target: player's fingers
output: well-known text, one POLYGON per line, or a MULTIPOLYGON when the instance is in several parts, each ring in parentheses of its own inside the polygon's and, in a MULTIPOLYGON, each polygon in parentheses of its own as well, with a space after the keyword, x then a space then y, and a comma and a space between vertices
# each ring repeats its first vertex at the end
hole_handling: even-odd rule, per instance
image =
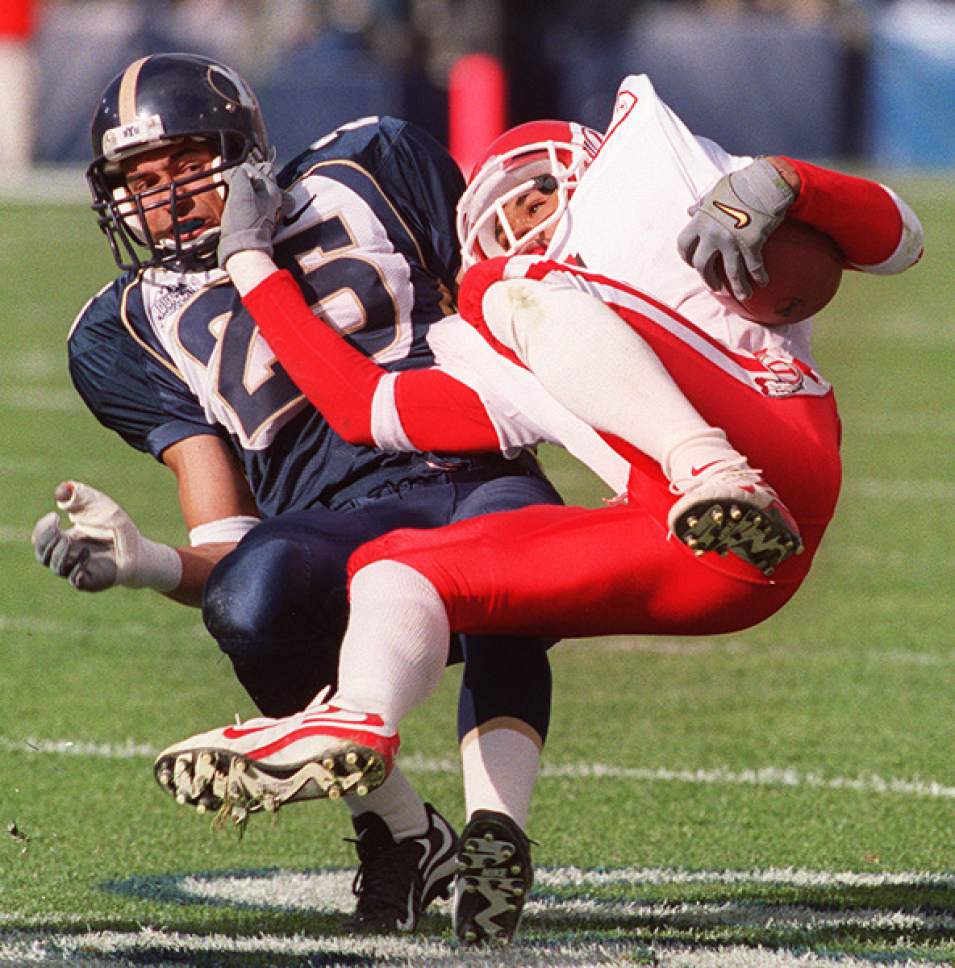
POLYGON ((677 248, 681 258, 688 264, 692 266, 694 254, 698 246, 700 238, 695 225, 692 221, 679 234, 677 240, 677 248))
POLYGON ((58 507, 63 511, 71 515, 79 513, 88 507, 93 500, 100 497, 101 493, 94 488, 81 482, 71 481, 66 481, 57 486, 55 496, 58 507))
POLYGON ((62 533, 52 548, 49 558, 48 567, 57 575, 61 577, 67 577, 73 569, 77 560, 77 556, 82 552, 82 547, 72 540, 68 533, 62 533))
POLYGON ((694 261, 695 266, 702 277, 705 284, 711 292, 720 292, 723 288, 723 280, 720 273, 720 268, 722 264, 721 253, 717 250, 711 250, 707 259, 699 265, 695 265, 699 260, 699 250, 694 261))
POLYGON ((115 562, 108 555, 93 555, 90 548, 84 548, 69 576, 70 583, 78 590, 89 592, 98 592, 111 587, 116 583, 117 569, 115 562))
POLYGON ((735 298, 741 301, 749 298, 752 294, 752 286, 749 279, 742 256, 736 248, 728 252, 724 252, 723 259, 725 275, 730 288, 735 298))
POLYGON ((79 552, 68 575, 68 579, 71 585, 79 590, 86 590, 85 585, 88 579, 88 575, 85 567, 90 557, 90 549, 84 546, 79 552))
POLYGON ((762 259, 761 251, 755 252, 752 250, 747 249, 744 253, 746 271, 749 277, 756 286, 763 287, 767 285, 769 281, 769 277, 762 259))
POLYGON ((52 554, 57 542, 61 535, 59 524, 59 515, 55 512, 50 512, 37 521, 31 534, 31 542, 37 559, 43 566, 48 566, 52 554))

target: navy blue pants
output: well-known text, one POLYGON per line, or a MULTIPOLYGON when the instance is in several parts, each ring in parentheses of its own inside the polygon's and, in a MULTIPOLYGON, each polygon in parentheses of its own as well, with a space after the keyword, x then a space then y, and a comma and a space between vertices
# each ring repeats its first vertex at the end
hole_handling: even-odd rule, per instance
MULTIPOLYGON (((358 498, 333 511, 322 507, 279 515, 256 526, 213 570, 206 587, 202 613, 207 627, 233 664, 236 674, 262 713, 275 718, 301 710, 324 685, 336 686, 339 649, 347 621, 346 565, 350 554, 364 542, 398 528, 431 528, 489 513, 538 504, 561 504, 560 496, 544 478, 520 472, 516 466, 514 475, 493 477, 458 470, 424 480, 401 481, 379 488, 375 496, 358 498)), ((498 637, 456 636, 451 645, 451 662, 465 662, 458 712, 459 738, 488 720, 504 715, 523 720, 546 739, 550 713, 551 677, 546 651, 554 640, 537 640, 503 648, 498 637)))

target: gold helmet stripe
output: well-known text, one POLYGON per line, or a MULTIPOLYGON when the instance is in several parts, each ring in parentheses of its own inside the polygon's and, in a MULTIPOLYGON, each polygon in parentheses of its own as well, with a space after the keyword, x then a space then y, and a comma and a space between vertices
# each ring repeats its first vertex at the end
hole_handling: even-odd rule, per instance
POLYGON ((120 125, 130 124, 137 117, 136 93, 139 76, 143 66, 150 57, 143 57, 132 63, 125 72, 121 81, 118 99, 120 125))

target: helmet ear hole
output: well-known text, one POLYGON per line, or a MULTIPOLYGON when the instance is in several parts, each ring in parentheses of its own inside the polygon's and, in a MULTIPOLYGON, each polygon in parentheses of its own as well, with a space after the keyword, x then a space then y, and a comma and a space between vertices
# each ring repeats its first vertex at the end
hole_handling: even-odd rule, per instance
POLYGON ((560 220, 579 179, 599 148, 602 138, 597 132, 574 123, 559 121, 536 121, 520 125, 504 133, 489 146, 484 158, 476 167, 457 207, 457 228, 464 268, 494 255, 513 254, 520 250, 520 239, 525 239, 525 247, 560 220), (503 206, 508 201, 532 189, 557 197, 557 207, 519 239, 508 225, 503 206), (499 241, 498 222, 507 242, 507 249, 499 241))

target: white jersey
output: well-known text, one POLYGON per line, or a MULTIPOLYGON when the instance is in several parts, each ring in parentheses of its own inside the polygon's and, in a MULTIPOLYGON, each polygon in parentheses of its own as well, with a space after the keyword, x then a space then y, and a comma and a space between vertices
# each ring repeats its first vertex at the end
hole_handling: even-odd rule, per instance
POLYGON ((811 320, 771 327, 753 323, 727 308, 709 292, 698 273, 680 258, 675 240, 688 221, 688 209, 725 174, 749 165, 753 157, 730 155, 712 141, 694 136, 672 110, 659 98, 647 76, 628 76, 619 87, 613 118, 599 152, 585 174, 557 228, 547 256, 563 262, 578 257, 584 266, 649 294, 732 348, 794 357, 815 368, 810 351, 811 320))

